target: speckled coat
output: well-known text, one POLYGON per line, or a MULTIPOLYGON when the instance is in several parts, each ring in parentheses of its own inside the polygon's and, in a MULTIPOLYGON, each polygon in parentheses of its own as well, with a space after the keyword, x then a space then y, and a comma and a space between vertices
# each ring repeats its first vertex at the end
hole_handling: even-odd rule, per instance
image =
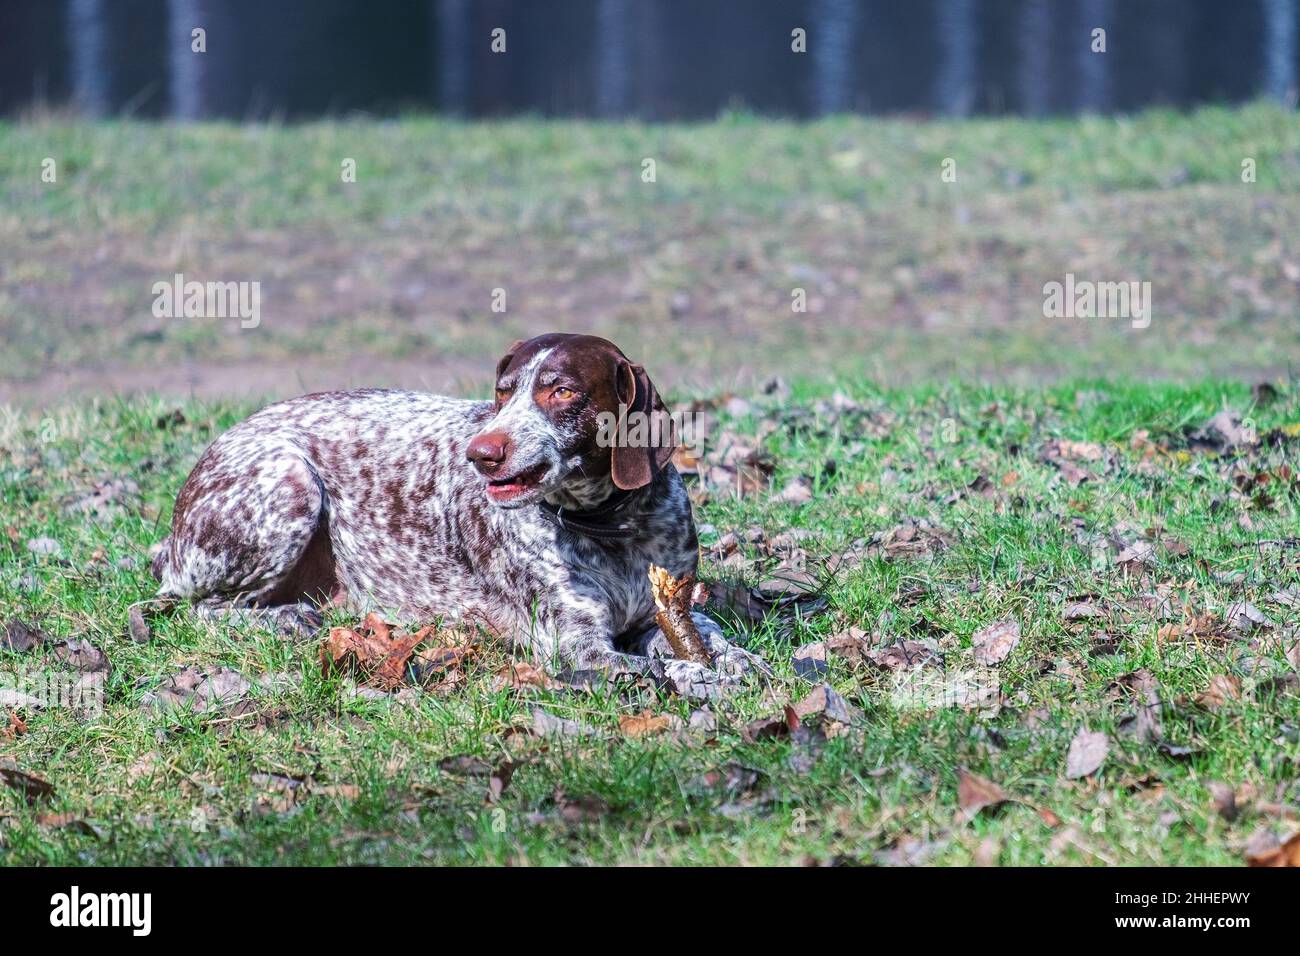
POLYGON ((638 462, 643 485, 619 491, 609 450, 594 446, 594 415, 625 395, 620 378, 625 357, 611 344, 591 337, 558 335, 519 343, 498 367, 497 402, 466 401, 407 391, 370 389, 314 394, 268 406, 221 436, 206 450, 179 493, 170 534, 154 563, 162 597, 189 598, 208 609, 260 608, 275 613, 328 600, 414 619, 475 622, 511 641, 528 644, 535 656, 575 666, 654 674, 666 670, 689 683, 734 677, 762 662, 726 642, 714 622, 700 614, 696 620, 717 657, 712 677, 683 662, 656 660, 671 656, 656 626, 646 571, 652 562, 677 575, 696 572, 698 549, 691 509, 682 481, 664 455, 638 462), (504 507, 490 499, 469 445, 484 434, 501 436, 516 471, 544 472, 544 479, 504 507), (543 501, 573 509, 590 508, 618 493, 627 497, 618 514, 627 534, 612 540, 595 539, 560 527, 541 512, 543 501), (554 399, 555 382, 576 382, 583 392, 559 386, 565 402, 554 399))

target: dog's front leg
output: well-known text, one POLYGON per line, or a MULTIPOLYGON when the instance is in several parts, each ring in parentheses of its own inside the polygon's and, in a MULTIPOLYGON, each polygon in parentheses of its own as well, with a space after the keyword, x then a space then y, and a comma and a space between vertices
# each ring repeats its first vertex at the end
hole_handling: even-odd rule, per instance
MULTIPOLYGON (((727 682, 734 682, 745 675, 753 673, 770 676, 770 668, 762 658, 727 641, 716 621, 700 611, 692 611, 692 618, 712 657, 712 670, 705 668, 701 670, 719 675, 727 682)), ((655 625, 648 628, 632 647, 635 652, 648 657, 664 659, 670 667, 686 663, 674 660, 674 653, 662 629, 655 625)))
POLYGON ((596 670, 612 677, 627 674, 661 681, 665 675, 663 662, 648 657, 621 652, 614 645, 614 635, 611 615, 598 601, 571 598, 559 606, 541 609, 530 629, 529 643, 535 656, 575 670, 596 670))
POLYGON ((762 659, 727 642, 715 622, 700 613, 695 615, 696 622, 714 657, 713 667, 675 658, 660 629, 654 626, 635 641, 629 654, 616 649, 610 617, 597 605, 586 607, 570 605, 547 620, 554 635, 553 653, 571 668, 598 670, 609 675, 632 674, 666 684, 685 697, 704 699, 718 696, 726 685, 737 683, 743 675, 753 672, 770 673, 762 659))

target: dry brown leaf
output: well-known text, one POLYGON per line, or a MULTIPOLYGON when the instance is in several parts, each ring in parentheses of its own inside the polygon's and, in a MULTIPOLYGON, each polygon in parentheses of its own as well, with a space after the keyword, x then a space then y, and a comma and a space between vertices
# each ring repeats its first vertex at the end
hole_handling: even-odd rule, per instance
POLYGON ((964 769, 959 773, 958 798, 959 806, 968 819, 972 819, 986 808, 995 808, 1008 801, 1007 795, 999 785, 981 776, 964 769))
POLYGON ((407 666, 416 647, 432 632, 432 628, 425 628, 413 634, 394 633, 394 629, 373 612, 367 615, 363 628, 359 631, 344 627, 331 628, 322 645, 321 656, 322 666, 327 673, 337 670, 354 674, 364 684, 385 690, 390 690, 402 684, 407 676, 407 666))
POLYGON ((55 789, 51 783, 36 775, 20 770, 15 766, 8 764, 0 765, 0 778, 5 784, 19 792, 28 804, 34 804, 40 801, 51 799, 55 794, 55 789))
POLYGON ((1229 784, 1219 781, 1211 781, 1208 786, 1216 812, 1224 819, 1230 821, 1234 820, 1238 814, 1239 808, 1237 802, 1235 789, 1229 784))
POLYGON ((545 671, 526 662, 514 662, 501 669, 494 677, 493 690, 498 691, 505 689, 520 690, 530 687, 548 689, 558 686, 545 671))
POLYGON ((27 732, 27 726, 16 710, 12 711, 7 711, 7 718, 5 722, 6 726, 0 728, 0 739, 7 740, 13 740, 22 734, 27 732))
POLYGON ((373 633, 375 637, 382 641, 387 641, 391 639, 391 634, 392 626, 383 621, 382 617, 376 612, 370 612, 364 620, 363 627, 367 630, 373 633))
POLYGON ((995 666, 1003 661, 1019 643, 1021 635, 1019 622, 1014 618, 1004 618, 978 631, 972 638, 976 661, 987 666, 995 666))
POLYGON ((39 629, 32 627, 17 619, 12 619, 5 624, 3 634, 0 634, 0 649, 21 652, 25 652, 50 640, 49 636, 39 629))
POLYGON ((336 798, 342 800, 349 801, 357 799, 360 794, 360 789, 357 785, 347 784, 315 786, 310 792, 319 795, 336 798))
POLYGON ((1042 821, 1050 828, 1054 829, 1060 826, 1062 822, 1058 815, 1048 808, 1038 808, 1036 811, 1042 821))
POLYGON ((1212 678, 1208 687, 1196 697, 1196 703, 1208 709, 1216 709, 1225 705, 1230 701, 1240 700, 1241 694, 1241 682, 1239 678, 1230 674, 1218 674, 1212 678))
POLYGON ((40 826, 56 829, 72 827, 82 822, 81 816, 74 812, 62 812, 64 813, 41 814, 36 817, 36 823, 40 826))
POLYGON ((1300 867, 1300 831, 1293 835, 1284 842, 1280 842, 1270 831, 1261 831, 1253 835, 1247 847, 1247 862, 1250 867, 1300 867))
POLYGON ((128 611, 128 631, 131 638, 136 644, 147 644, 152 636, 152 630, 139 605, 132 605, 128 611))
POLYGON ((791 709, 801 723, 812 717, 819 717, 832 722, 847 724, 856 722, 862 714, 828 685, 823 684, 817 687, 803 699, 792 705, 791 709))
POLYGON ((902 670, 941 660, 938 654, 930 645, 917 641, 904 640, 882 647, 862 650, 863 657, 875 666, 892 671, 902 670))
POLYGON ((1085 726, 1076 735, 1071 742, 1067 756, 1066 776, 1073 779, 1088 777, 1100 768, 1106 757, 1109 749, 1109 741, 1105 732, 1091 731, 1085 726))
POLYGON ((1061 457, 1077 461, 1098 461, 1104 457, 1104 451, 1101 446, 1095 443, 1070 440, 1066 439, 1061 439, 1056 442, 1056 448, 1061 457))
POLYGON ((669 715, 656 715, 647 710, 637 715, 621 715, 619 721, 620 730, 625 736, 635 738, 655 735, 672 729, 677 722, 669 715))

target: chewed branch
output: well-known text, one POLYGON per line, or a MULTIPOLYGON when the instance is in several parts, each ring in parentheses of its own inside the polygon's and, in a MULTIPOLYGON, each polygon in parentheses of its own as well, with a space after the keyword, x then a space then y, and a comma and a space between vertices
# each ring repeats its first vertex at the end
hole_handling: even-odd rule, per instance
POLYGON ((691 615, 691 597, 695 579, 689 574, 677 580, 665 569, 651 564, 649 571, 649 577, 656 608, 656 619, 675 655, 680 659, 710 666, 713 661, 691 615))

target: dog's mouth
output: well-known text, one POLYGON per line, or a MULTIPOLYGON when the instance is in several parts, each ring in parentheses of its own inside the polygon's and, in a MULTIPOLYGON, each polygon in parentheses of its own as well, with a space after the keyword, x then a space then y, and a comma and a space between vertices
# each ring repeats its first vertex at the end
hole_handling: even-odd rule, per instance
POLYGON ((493 502, 502 503, 514 500, 541 486, 550 468, 549 463, 544 462, 532 468, 509 477, 489 479, 487 483, 487 494, 493 502))

